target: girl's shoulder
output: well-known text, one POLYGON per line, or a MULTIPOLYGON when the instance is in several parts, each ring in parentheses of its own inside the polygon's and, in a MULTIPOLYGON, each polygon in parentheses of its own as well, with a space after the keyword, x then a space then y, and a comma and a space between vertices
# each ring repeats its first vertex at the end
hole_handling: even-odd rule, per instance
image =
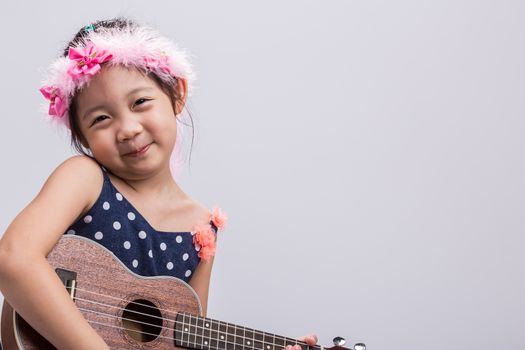
POLYGON ((70 157, 61 163, 51 174, 43 188, 49 187, 57 189, 60 188, 65 191, 71 191, 68 193, 76 195, 78 200, 82 202, 84 207, 83 212, 89 209, 95 202, 98 197, 104 180, 102 170, 99 164, 93 159, 87 156, 80 155, 70 157))
POLYGON ((49 178, 68 176, 60 180, 67 182, 77 183, 82 180, 87 185, 86 181, 94 181, 100 184, 103 180, 103 176, 101 166, 91 157, 83 155, 76 155, 64 160, 53 172, 49 178))
MULTIPOLYGON (((210 222, 211 214, 210 210, 197 201, 187 196, 186 198, 177 200, 171 203, 167 203, 156 208, 156 212, 162 215, 164 218, 159 218, 162 222, 163 229, 160 231, 179 232, 186 232, 193 231, 196 226, 204 225, 210 222), (167 209, 164 212, 163 208, 167 209)), ((155 208, 157 205, 151 205, 151 208, 155 208)), ((154 217, 153 213, 149 214, 154 217)))
POLYGON ((211 216, 211 211, 206 207, 199 202, 191 198, 188 198, 187 206, 186 208, 186 212, 189 218, 190 218, 190 222, 197 223, 209 223, 211 216))
POLYGON ((50 175, 35 198, 18 214, 2 237, 2 241, 9 242, 15 246, 47 254, 70 225, 78 219, 86 208, 91 206, 92 198, 98 196, 103 180, 102 172, 97 163, 87 157, 80 157, 76 156, 68 159, 58 166, 50 175))

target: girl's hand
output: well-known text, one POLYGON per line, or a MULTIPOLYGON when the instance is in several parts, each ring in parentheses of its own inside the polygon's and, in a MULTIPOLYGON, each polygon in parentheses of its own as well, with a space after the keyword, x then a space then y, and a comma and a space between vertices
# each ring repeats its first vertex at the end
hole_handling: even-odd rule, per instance
MULTIPOLYGON (((309 335, 298 338, 299 341, 302 341, 309 345, 316 345, 318 341, 318 339, 316 335, 312 334, 310 335, 309 335)), ((300 350, 302 349, 300 345, 289 345, 284 349, 289 350, 300 350)))

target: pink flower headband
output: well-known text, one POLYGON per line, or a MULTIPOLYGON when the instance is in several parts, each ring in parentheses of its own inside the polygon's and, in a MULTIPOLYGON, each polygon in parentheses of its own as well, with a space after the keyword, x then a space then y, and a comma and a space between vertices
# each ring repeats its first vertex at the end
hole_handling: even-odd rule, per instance
POLYGON ((60 57, 50 66, 47 76, 44 80, 44 86, 39 90, 49 102, 48 115, 69 127, 68 108, 73 96, 89 82, 91 78, 100 71, 102 62, 109 65, 122 65, 128 67, 135 67, 143 71, 153 72, 163 81, 173 85, 177 77, 186 80, 190 92, 194 75, 187 53, 149 27, 145 26, 131 27, 123 29, 109 29, 101 28, 96 31, 90 30, 81 45, 69 48, 68 57, 60 57))

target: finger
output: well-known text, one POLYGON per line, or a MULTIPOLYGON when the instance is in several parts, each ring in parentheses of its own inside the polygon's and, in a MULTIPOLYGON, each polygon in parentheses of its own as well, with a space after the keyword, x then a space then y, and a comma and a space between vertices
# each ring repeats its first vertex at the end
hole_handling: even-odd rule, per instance
POLYGON ((298 338, 298 340, 302 341, 308 344, 309 345, 313 345, 317 344, 318 340, 317 336, 313 334, 311 335, 309 335, 298 338))

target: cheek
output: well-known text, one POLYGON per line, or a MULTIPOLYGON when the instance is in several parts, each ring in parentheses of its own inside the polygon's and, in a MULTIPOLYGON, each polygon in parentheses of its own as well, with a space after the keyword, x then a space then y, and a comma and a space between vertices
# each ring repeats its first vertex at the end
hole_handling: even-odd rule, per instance
POLYGON ((159 128, 159 132, 162 133, 164 139, 168 140, 169 143, 174 143, 177 133, 177 123, 175 117, 169 116, 171 117, 164 118, 163 124, 162 125, 160 130, 159 128))
POLYGON ((113 146, 112 137, 108 134, 110 133, 105 133, 101 131, 87 135, 87 142, 89 145, 92 152, 96 152, 102 150, 105 152, 107 152, 109 148, 113 146))
POLYGON ((156 124, 158 125, 157 134, 162 135, 161 137, 164 141, 166 145, 169 145, 169 147, 174 147, 176 140, 177 133, 177 129, 178 125, 175 116, 171 113, 166 113, 162 119, 162 123, 156 124))
POLYGON ((160 108, 156 114, 156 118, 158 118, 158 125, 159 125, 161 129, 168 131, 168 128, 171 132, 172 131, 176 130, 177 126, 176 117, 170 104, 167 106, 162 107, 164 108, 160 108))

